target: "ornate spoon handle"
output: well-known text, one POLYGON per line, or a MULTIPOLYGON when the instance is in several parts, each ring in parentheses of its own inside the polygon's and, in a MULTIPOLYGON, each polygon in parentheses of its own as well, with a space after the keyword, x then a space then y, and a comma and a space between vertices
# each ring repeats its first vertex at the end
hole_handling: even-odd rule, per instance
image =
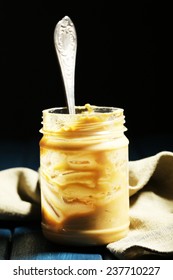
POLYGON ((62 74, 66 92, 67 103, 69 112, 71 114, 75 114, 75 103, 74 88, 75 66, 76 60, 77 40, 76 31, 73 23, 69 17, 65 16, 63 19, 58 22, 55 28, 54 33, 54 42, 57 55, 61 69, 62 74))

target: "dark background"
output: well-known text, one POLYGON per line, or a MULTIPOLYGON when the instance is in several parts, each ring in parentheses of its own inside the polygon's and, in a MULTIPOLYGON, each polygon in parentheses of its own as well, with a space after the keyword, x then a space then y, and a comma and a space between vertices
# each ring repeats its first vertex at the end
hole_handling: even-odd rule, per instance
POLYGON ((0 51, 1 57, 0 68, 0 82, 1 106, 0 113, 1 127, 0 131, 1 138, 21 139, 40 138, 40 134, 42 110, 47 108, 66 105, 63 83, 54 47, 53 34, 56 23, 66 15, 70 17, 76 27, 78 42, 75 78, 75 91, 76 105, 93 104, 120 107, 124 108, 126 117, 127 135, 131 140, 151 134, 172 133, 172 63, 170 43, 172 35, 168 15, 170 7, 153 1, 139 1, 139 6, 130 1, 72 1, 0 1, 0 25, 1 35, 0 51))

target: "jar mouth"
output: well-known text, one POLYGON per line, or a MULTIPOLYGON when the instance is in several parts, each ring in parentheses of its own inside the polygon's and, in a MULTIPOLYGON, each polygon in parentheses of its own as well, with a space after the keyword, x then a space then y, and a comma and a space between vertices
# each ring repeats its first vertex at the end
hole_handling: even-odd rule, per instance
MULTIPOLYGON (((114 113, 123 112, 123 109, 121 108, 115 107, 101 106, 89 105, 87 104, 83 106, 75 106, 75 114, 70 114, 72 115, 76 115, 83 114, 87 113, 91 115, 92 114, 110 114, 114 113)), ((51 108, 43 110, 43 113, 54 114, 62 114, 60 115, 66 114, 64 115, 69 114, 68 109, 67 107, 53 107, 55 108, 51 108)))
POLYGON ((76 133, 83 135, 90 132, 91 133, 96 132, 100 134, 104 134, 113 129, 124 131, 127 129, 124 127, 125 119, 122 108, 112 107, 98 106, 87 104, 83 106, 75 106, 76 114, 69 114, 67 107, 59 107, 51 108, 43 110, 43 127, 40 132, 47 133, 59 133, 71 136, 76 133))

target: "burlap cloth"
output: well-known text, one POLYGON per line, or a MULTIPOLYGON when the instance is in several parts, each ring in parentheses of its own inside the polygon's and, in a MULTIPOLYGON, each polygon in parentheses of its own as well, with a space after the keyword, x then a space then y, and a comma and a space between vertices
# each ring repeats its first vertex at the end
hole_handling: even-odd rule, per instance
MULTIPOLYGON (((143 254, 173 254, 173 152, 163 151, 152 156, 138 160, 129 162, 129 181, 130 211, 130 229, 129 234, 125 238, 107 245, 108 250, 120 258, 125 259, 135 258, 143 254)), ((38 172, 27 168, 12 168, 6 170, 0 171, 0 220, 16 220, 21 219, 36 220, 40 220, 40 198, 39 179, 38 172)))

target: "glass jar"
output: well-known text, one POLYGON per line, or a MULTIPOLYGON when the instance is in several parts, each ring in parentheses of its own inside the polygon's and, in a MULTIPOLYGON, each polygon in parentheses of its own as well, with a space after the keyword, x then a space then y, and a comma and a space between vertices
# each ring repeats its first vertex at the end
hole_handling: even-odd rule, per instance
POLYGON ((84 106, 76 106, 76 112, 74 115, 67 112, 67 108, 54 108, 43 110, 43 126, 40 131, 43 135, 40 141, 40 175, 41 197, 42 225, 43 234, 49 239, 60 244, 81 245, 98 245, 107 244, 115 241, 127 235, 129 228, 129 203, 128 180, 128 146, 129 142, 123 131, 127 130, 124 125, 125 119, 122 108, 94 106, 87 104, 84 106))

